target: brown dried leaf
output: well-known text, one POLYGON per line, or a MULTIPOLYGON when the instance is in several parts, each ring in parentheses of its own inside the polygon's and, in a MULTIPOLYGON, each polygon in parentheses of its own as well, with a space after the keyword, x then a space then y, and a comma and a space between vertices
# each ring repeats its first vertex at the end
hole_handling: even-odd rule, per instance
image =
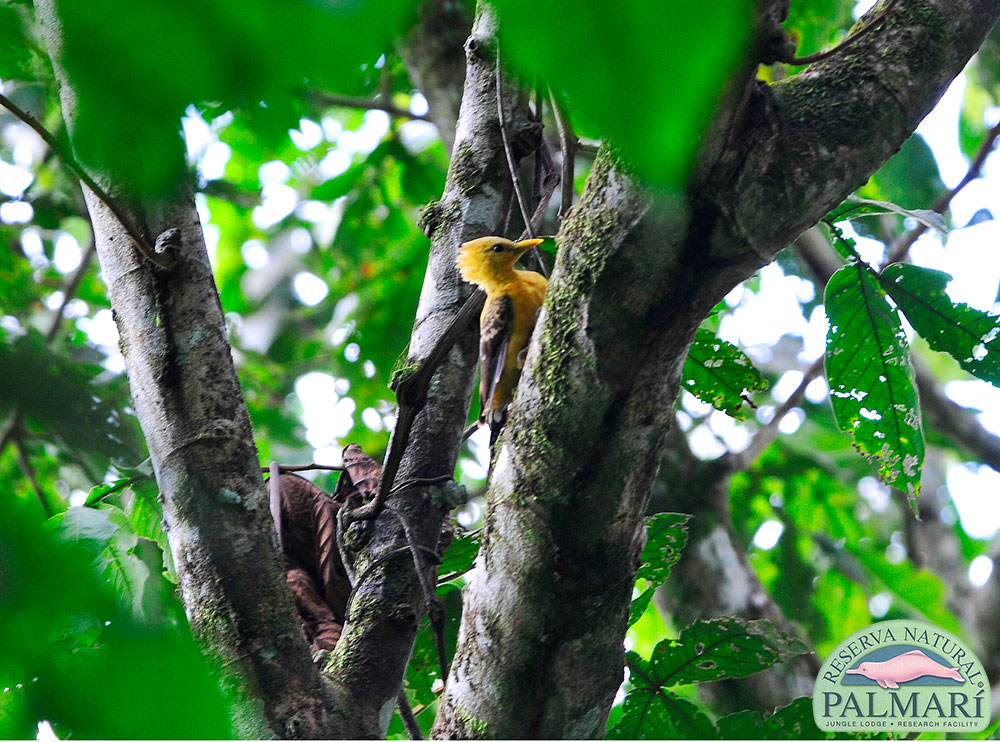
POLYGON ((323 498, 317 498, 314 503, 316 569, 323 594, 334 614, 342 619, 346 614, 347 601, 351 591, 351 585, 340 557, 336 536, 338 527, 337 514, 342 505, 324 494, 323 498))
POLYGON ((280 478, 282 501, 281 515, 282 547, 285 559, 294 566, 310 570, 317 576, 317 558, 315 548, 315 502, 330 498, 322 489, 305 479, 293 474, 282 474, 280 478))
POLYGON ((360 497, 366 501, 374 498, 378 490, 381 473, 381 465, 365 453, 358 444, 349 444, 344 450, 342 455, 345 471, 340 475, 334 494, 335 499, 342 502, 351 497, 360 497))
POLYGON ((338 620, 326 602, 319 593, 313 580, 304 569, 295 568, 287 570, 286 577, 302 621, 304 631, 314 650, 333 650, 340 637, 342 629, 342 620, 338 620))

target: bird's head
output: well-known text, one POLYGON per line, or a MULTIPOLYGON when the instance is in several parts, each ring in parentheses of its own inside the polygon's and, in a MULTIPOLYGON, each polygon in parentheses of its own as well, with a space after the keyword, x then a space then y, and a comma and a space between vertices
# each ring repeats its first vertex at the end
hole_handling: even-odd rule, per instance
POLYGON ((521 255, 531 248, 544 241, 540 239, 531 239, 514 242, 505 238, 493 236, 487 236, 464 243, 459 249, 457 264, 464 280, 481 285, 499 277, 510 270, 521 255))

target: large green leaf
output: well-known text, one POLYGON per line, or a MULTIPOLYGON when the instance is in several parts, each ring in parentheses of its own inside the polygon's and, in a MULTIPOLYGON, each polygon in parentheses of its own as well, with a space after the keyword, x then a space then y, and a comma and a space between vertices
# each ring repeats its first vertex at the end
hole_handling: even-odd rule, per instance
POLYGON ((810 651, 803 642, 780 631, 766 621, 744 621, 733 617, 707 621, 697 621, 683 630, 677 640, 666 639, 657 645, 649 662, 630 650, 625 656, 632 687, 626 695, 620 720, 608 731, 608 737, 614 739, 711 738, 717 736, 711 721, 697 705, 669 690, 671 686, 744 677, 767 668, 783 659, 810 651))
POLYGON ((768 384, 744 353, 730 343, 719 339, 709 330, 699 328, 684 365, 682 387, 703 401, 738 419, 747 417, 743 404, 748 401, 747 394, 765 390, 768 384))
POLYGON ((634 687, 626 696, 619 721, 607 731, 607 739, 710 739, 716 736, 714 726, 703 710, 693 702, 648 682, 640 675, 633 673, 632 680, 634 687))
POLYGON ((652 2, 648 0, 621 0, 612 7, 597 0, 577 0, 569 13, 561 0, 501 0, 495 4, 500 22, 500 56, 533 82, 540 77, 564 93, 578 131, 584 135, 610 138, 638 173, 661 185, 681 187, 693 159, 702 130, 718 101, 721 88, 747 49, 751 3, 735 0, 704 4, 652 2))
POLYGON ((941 179, 939 170, 932 151, 921 134, 916 133, 905 141, 898 152, 883 165, 859 191, 859 195, 881 201, 903 204, 912 209, 919 210, 929 209, 946 189, 941 179))
POLYGON ((872 575, 884 584, 887 589, 899 599, 924 615, 930 621, 941 627, 962 637, 965 632, 947 605, 945 584, 937 574, 925 568, 915 568, 913 564, 907 561, 893 564, 887 561, 883 552, 872 549, 870 545, 853 544, 848 542, 844 545, 844 549, 858 559, 859 563, 872 575))
POLYGON ((746 621, 734 617, 696 621, 680 632, 678 639, 667 639, 658 644, 649 663, 642 661, 636 667, 637 671, 659 687, 667 687, 682 684, 709 682, 742 677, 761 671, 786 658, 808 652, 809 648, 800 640, 781 631, 764 620, 746 621))
POLYGON ((926 340, 932 349, 949 353, 966 370, 981 379, 1000 385, 1000 316, 992 315, 952 301, 947 295, 946 288, 952 277, 947 273, 923 267, 900 263, 896 263, 885 268, 881 274, 883 287, 896 303, 917 332, 926 340))
POLYGON ((717 723, 720 739, 765 740, 790 740, 844 738, 855 739, 869 735, 847 734, 831 734, 819 729, 815 723, 812 706, 812 698, 805 696, 796 699, 789 704, 776 710, 769 716, 765 718, 761 712, 753 710, 745 710, 720 718, 717 723))
POLYGON ((446 551, 438 568, 439 582, 443 583, 455 579, 471 568, 479 551, 481 536, 480 530, 458 534, 446 551))
POLYGON ((929 209, 915 209, 905 208, 889 201, 881 200, 876 200, 850 195, 836 208, 827 215, 823 220, 831 223, 843 220, 854 220, 863 217, 890 214, 913 218, 928 228, 935 229, 943 233, 947 233, 947 226, 941 214, 929 209))
POLYGON ((25 78, 31 69, 33 62, 33 44, 28 43, 29 35, 26 29, 25 17, 28 13, 27 9, 0 1, 0 79, 25 78))
POLYGON ((857 449, 878 467, 879 476, 886 482, 906 492, 914 509, 919 490, 924 451, 921 419, 908 345, 896 309, 889 304, 882 288, 864 263, 856 262, 837 271, 827 285, 825 303, 830 325, 827 336, 826 367, 833 409, 839 427, 852 435, 857 449))
MULTIPOLYGON (((10 690, 0 694, 0 739, 34 739, 38 720, 49 720, 61 739, 200 739, 226 738, 231 734, 229 712, 221 690, 182 621, 153 623, 137 620, 89 564, 93 552, 86 543, 68 542, 42 526, 31 504, 7 500, 0 525, 0 687, 10 690)), ((97 511, 81 515, 77 525, 80 534, 102 535, 115 528, 109 518, 97 511)))
POLYGON ((670 569, 679 559, 687 540, 687 522, 691 519, 690 515, 674 513, 659 513, 647 518, 647 540, 641 556, 642 562, 636 576, 637 580, 645 580, 646 586, 642 593, 632 601, 629 626, 633 625, 644 613, 656 589, 666 580, 670 569))
POLYGON ((64 539, 82 546, 93 555, 104 577, 111 585, 119 597, 139 616, 145 613, 145 593, 151 574, 145 562, 134 552, 139 542, 125 513, 119 508, 112 505, 103 504, 98 507, 72 507, 52 519, 50 527, 56 529, 64 539))
POLYGON ((57 4, 63 33, 60 60, 79 100, 73 146, 83 162, 100 170, 117 172, 134 191, 160 192, 174 185, 183 174, 184 159, 177 131, 182 114, 190 103, 211 102, 218 112, 238 107, 254 117, 254 135, 273 142, 286 138, 287 129, 296 126, 303 111, 302 90, 317 87, 358 95, 377 85, 379 74, 373 65, 413 15, 415 2, 391 0, 349 0, 335 3, 304 0, 214 0, 208 4, 187 0, 155 0, 123 4, 115 0, 63 0, 57 4))

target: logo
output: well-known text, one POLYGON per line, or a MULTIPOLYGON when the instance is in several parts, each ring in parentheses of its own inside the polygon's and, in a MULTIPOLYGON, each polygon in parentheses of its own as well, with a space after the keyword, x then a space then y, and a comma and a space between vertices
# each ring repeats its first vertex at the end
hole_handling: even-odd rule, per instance
POLYGON ((907 731, 911 732, 940 731, 964 733, 984 730, 988 724, 991 707, 991 690, 982 664, 963 642, 951 634, 928 623, 905 620, 893 620, 874 624, 853 634, 841 642, 821 665, 813 696, 813 712, 817 727, 827 731, 907 731))

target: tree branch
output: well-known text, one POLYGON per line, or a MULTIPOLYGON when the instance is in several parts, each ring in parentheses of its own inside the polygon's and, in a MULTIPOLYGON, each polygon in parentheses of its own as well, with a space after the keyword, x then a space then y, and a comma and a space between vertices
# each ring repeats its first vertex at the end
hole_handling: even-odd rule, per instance
POLYGON ((0 104, 37 133, 59 157, 65 166, 92 191, 116 218, 144 258, 159 268, 166 269, 170 267, 170 262, 157 251, 134 226, 131 220, 109 195, 85 170, 65 147, 36 119, 29 113, 20 108, 4 95, 0 94, 0 104))
MULTIPOLYGON (((431 241, 431 253, 410 344, 407 366, 420 366, 433 352, 474 289, 459 278, 456 263, 456 247, 469 239, 498 232, 512 190, 504 172, 503 150, 496 112, 493 46, 494 20, 488 9, 482 9, 466 46, 467 72, 457 136, 443 198, 423 210, 422 224, 431 241)), ((411 551, 399 520, 384 510, 368 527, 371 540, 357 556, 355 571, 365 575, 354 594, 350 618, 327 668, 348 689, 352 713, 349 737, 384 736, 382 708, 395 700, 424 608, 424 591, 413 573, 411 551)), ((426 404, 414 417, 409 438, 394 478, 406 483, 452 476, 469 406, 478 353, 477 326, 468 326, 433 374, 426 404)), ((386 502, 403 515, 412 532, 411 543, 431 550, 437 545, 446 509, 431 502, 428 485, 416 485, 386 496, 386 502)), ((529 110, 521 104, 508 108, 512 130, 517 135, 532 131, 529 110)), ((392 437, 402 434, 402 423, 398 421, 392 437)), ((389 460, 382 478, 389 482, 389 460)))
POLYGON ((371 99, 352 96, 346 96, 323 92, 314 92, 311 97, 317 104, 328 107, 351 108, 365 110, 380 110, 396 118, 404 118, 414 120, 430 121, 426 114, 415 114, 394 104, 388 99, 371 99))

